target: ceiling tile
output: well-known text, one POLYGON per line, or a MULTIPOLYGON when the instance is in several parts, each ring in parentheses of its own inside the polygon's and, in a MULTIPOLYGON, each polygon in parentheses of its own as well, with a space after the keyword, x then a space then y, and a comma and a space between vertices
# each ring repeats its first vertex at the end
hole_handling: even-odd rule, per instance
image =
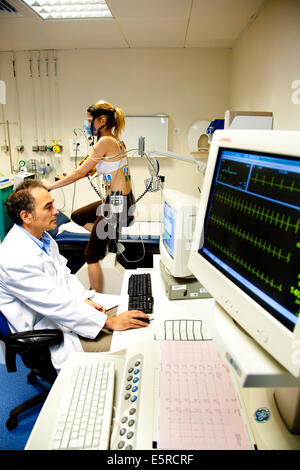
POLYGON ((114 18, 83 20, 58 20, 44 21, 20 0, 7 0, 24 16, 12 18, 0 18, 0 51, 15 50, 69 49, 82 48, 135 48, 158 47, 167 48, 198 47, 231 48, 237 38, 244 30, 253 16, 267 0, 106 0, 114 18))
POLYGON ((228 48, 232 47, 235 41, 252 19, 255 14, 265 2, 265 0, 212 0, 208 1, 198 0, 194 0, 191 15, 185 47, 215 47, 228 48))

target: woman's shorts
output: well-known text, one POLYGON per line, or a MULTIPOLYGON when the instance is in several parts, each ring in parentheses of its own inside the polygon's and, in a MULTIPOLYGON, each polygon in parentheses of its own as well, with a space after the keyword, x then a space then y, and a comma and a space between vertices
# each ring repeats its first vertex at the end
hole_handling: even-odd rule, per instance
POLYGON ((95 202, 73 212, 71 216, 72 220, 82 226, 91 222, 94 224, 89 241, 85 249, 85 257, 88 264, 96 263, 105 257, 107 247, 112 240, 118 239, 123 227, 129 226, 134 221, 135 200, 131 191, 128 195, 117 197, 118 204, 113 204, 110 196, 107 197, 104 203, 100 202, 95 202))

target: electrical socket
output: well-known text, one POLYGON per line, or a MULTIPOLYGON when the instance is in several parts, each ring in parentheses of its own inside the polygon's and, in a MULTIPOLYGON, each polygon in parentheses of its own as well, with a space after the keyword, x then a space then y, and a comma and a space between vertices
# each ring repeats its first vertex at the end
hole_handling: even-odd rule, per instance
POLYGON ((82 139, 77 137, 78 138, 70 139, 69 141, 69 145, 70 157, 74 157, 81 158, 87 154, 88 153, 87 148, 87 144, 85 138, 82 139))

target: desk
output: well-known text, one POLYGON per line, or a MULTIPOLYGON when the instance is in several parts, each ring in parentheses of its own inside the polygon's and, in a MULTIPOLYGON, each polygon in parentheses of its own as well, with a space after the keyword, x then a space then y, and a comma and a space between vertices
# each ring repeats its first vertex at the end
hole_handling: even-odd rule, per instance
MULTIPOLYGON (((251 431, 258 449, 276 449, 280 450, 293 449, 300 450, 300 436, 290 434, 282 421, 275 402, 273 394, 274 389, 258 388, 241 388, 233 376, 234 385, 240 400, 251 431), (263 423, 256 422, 254 418, 255 411, 262 407, 267 407, 271 412, 272 417, 269 422, 263 423)), ((168 314, 181 315, 187 312, 194 313, 209 325, 214 301, 213 299, 179 300, 175 300, 169 301, 165 292, 163 282, 160 273, 159 263, 160 255, 154 255, 154 267, 150 270, 140 270, 142 272, 150 272, 152 281, 152 291, 154 299, 154 305, 153 314, 154 321, 150 322, 149 326, 141 329, 136 329, 119 332, 115 331, 113 335, 111 346, 111 351, 117 351, 135 343, 155 339, 155 323, 168 314)), ((119 313, 128 309, 128 301, 127 288, 130 275, 139 272, 139 270, 126 270, 124 276, 118 312, 119 313)))
MULTIPOLYGON (((167 449, 187 449, 191 444, 194 448, 215 448, 216 442, 225 448, 231 442, 234 448, 234 435, 241 436, 242 448, 251 448, 239 413, 239 402, 228 373, 219 366, 219 357, 216 362, 217 353, 212 353, 215 349, 213 341, 154 341, 160 352, 160 359, 155 365, 154 383, 152 387, 154 399, 153 424, 153 440, 167 449), (211 420, 209 404, 214 402, 214 418, 211 420), (207 369, 206 364, 206 351, 211 358, 207 369), (221 404, 226 401, 230 404, 226 407, 221 404), (227 416, 227 408, 232 415, 227 416)), ((153 319, 147 327, 119 332, 114 331, 111 346, 112 352, 131 347, 140 343, 142 347, 148 340, 153 341, 160 332, 156 325, 163 324, 162 319, 169 319, 186 318, 192 314, 197 319, 209 325, 214 302, 212 298, 180 300, 169 300, 166 294, 159 266, 160 256, 154 256, 154 266, 152 270, 139 270, 143 272, 150 272, 152 283, 152 293, 154 300, 153 319)), ((136 274, 137 270, 125 272, 123 282, 118 313, 128 309, 128 297, 127 292, 128 280, 131 274, 136 274)))
MULTIPOLYGON (((204 299, 169 301, 162 286, 159 271, 159 256, 157 256, 152 271, 152 287, 155 305, 153 317, 156 319, 147 327, 120 332, 114 332, 110 352, 106 353, 75 353, 71 355, 52 388, 38 419, 26 448, 31 450, 48 449, 55 423, 59 414, 59 403, 71 379, 73 365, 102 361, 108 358, 115 363, 115 383, 114 404, 116 411, 111 438, 111 450, 119 449, 120 437, 124 435, 123 431, 124 423, 134 427, 135 433, 130 432, 126 435, 127 443, 134 442, 134 448, 144 450, 153 448, 153 441, 157 441, 159 447, 163 449, 205 449, 228 448, 232 449, 251 448, 247 430, 251 430, 259 449, 300 449, 299 436, 291 437, 280 421, 279 413, 272 409, 270 422, 257 424, 260 428, 258 433, 253 425, 254 411, 269 404, 263 400, 266 389, 262 389, 263 395, 257 396, 255 388, 247 399, 247 407, 235 380, 231 376, 228 369, 218 355, 213 341, 154 341, 156 332, 155 323, 170 312, 175 316, 193 311, 204 320, 210 320, 213 299, 204 299), (133 392, 137 394, 132 400, 126 401, 130 398, 131 380, 138 373, 133 392), (129 424, 128 417, 134 415, 133 423, 129 424), (246 427, 244 423, 252 420, 250 426, 246 427), (134 434, 136 441, 130 441, 134 434), (241 416, 248 417, 243 422, 241 416)), ((127 283, 131 272, 127 271, 124 278, 119 312, 127 310, 127 283)))
POLYGON ((154 318, 147 327, 139 329, 135 329, 118 332, 114 331, 111 346, 111 351, 117 351, 126 347, 134 342, 140 342, 151 339, 155 339, 155 322, 160 320, 167 314, 179 315, 187 312, 196 314, 209 325, 210 317, 214 302, 211 298, 204 299, 174 300, 169 300, 164 289, 163 281, 161 277, 159 263, 160 259, 160 255, 153 255, 153 269, 149 270, 139 269, 125 271, 123 281, 120 299, 120 303, 118 307, 118 314, 128 309, 128 296, 127 292, 128 284, 128 280, 131 274, 150 272, 152 281, 152 293, 154 300, 153 313, 150 317, 154 318))

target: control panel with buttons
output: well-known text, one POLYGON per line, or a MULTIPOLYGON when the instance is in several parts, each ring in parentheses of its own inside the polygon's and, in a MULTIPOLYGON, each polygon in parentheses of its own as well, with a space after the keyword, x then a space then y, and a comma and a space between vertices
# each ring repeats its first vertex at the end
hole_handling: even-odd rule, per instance
POLYGON ((126 369, 126 373, 123 388, 120 409, 121 411, 119 415, 120 416, 116 434, 118 435, 111 444, 111 450, 130 450, 135 449, 135 444, 137 432, 137 428, 139 409, 140 393, 142 381, 143 359, 143 354, 136 354, 127 362, 126 369))

